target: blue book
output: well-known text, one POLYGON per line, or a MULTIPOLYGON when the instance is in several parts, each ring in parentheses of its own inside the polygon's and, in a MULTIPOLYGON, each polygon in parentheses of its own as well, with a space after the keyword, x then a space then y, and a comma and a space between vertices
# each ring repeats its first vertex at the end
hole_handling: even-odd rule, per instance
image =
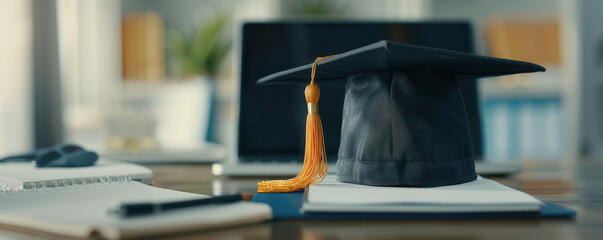
POLYGON ((491 180, 480 178, 475 181, 463 184, 431 188, 391 188, 339 183, 328 177, 323 182, 317 185, 311 185, 305 192, 281 193, 258 193, 252 201, 265 203, 271 206, 274 219, 460 219, 523 218, 571 218, 575 216, 575 211, 559 205, 537 199, 522 192, 508 187, 491 180))

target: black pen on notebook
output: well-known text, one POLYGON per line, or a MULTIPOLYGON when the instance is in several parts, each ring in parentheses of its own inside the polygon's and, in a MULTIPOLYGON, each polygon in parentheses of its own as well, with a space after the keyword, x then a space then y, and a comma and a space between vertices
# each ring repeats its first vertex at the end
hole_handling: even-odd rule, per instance
POLYGON ((131 203, 126 203, 120 204, 117 208, 109 210, 109 213, 118 215, 123 218, 157 214, 168 211, 186 208, 202 206, 212 204, 220 204, 229 203, 251 199, 252 195, 243 193, 244 194, 235 194, 215 196, 199 199, 194 199, 178 201, 162 202, 131 203))

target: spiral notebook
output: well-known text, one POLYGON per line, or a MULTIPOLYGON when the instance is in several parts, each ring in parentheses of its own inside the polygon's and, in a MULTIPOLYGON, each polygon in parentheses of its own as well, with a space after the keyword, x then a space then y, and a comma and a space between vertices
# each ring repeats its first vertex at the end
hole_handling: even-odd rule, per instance
POLYGON ((186 208, 149 216, 130 218, 121 218, 108 212, 122 203, 139 202, 155 202, 174 201, 208 197, 204 195, 182 192, 153 187, 145 184, 145 172, 152 176, 151 170, 132 164, 101 161, 97 166, 88 168, 56 169, 36 169, 27 164, 12 163, 0 164, 0 224, 28 231, 38 231, 63 236, 90 238, 116 239, 151 236, 184 231, 196 231, 264 221, 271 218, 271 210, 269 206, 259 203, 242 202, 186 208))
POLYGON ((9 162, 0 164, 0 192, 11 191, 17 191, 25 189, 41 189, 80 185, 113 181, 123 181, 127 176, 133 180, 147 184, 153 184, 153 178, 152 171, 145 167, 139 165, 127 163, 112 161, 104 159, 100 159, 94 166, 71 168, 35 168, 28 162, 9 162))

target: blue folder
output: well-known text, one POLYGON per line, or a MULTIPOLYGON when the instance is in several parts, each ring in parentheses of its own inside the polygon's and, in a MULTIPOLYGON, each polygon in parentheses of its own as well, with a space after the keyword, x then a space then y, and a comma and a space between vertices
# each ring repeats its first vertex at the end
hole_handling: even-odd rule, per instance
POLYGON ((538 218, 573 218, 576 213, 575 211, 560 205, 541 200, 543 204, 540 212, 490 212, 468 213, 352 213, 327 213, 309 212, 301 213, 300 211, 303 201, 304 193, 300 191, 291 193, 257 193, 251 202, 258 202, 265 203, 271 206, 274 219, 515 219, 538 218))

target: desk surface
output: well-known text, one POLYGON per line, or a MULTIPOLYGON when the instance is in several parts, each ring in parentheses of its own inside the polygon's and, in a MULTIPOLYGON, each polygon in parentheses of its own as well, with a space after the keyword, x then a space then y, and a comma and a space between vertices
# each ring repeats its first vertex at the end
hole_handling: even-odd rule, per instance
MULTIPOLYGON (((423 239, 593 239, 603 239, 603 161, 583 161, 579 166, 563 162, 525 162, 522 173, 506 178, 491 178, 509 186, 521 190, 545 200, 561 204, 578 211, 575 219, 517 220, 410 220, 364 221, 354 220, 336 221, 332 220, 276 221, 248 226, 203 232, 195 232, 169 237, 169 239, 337 239, 396 239, 400 238, 423 239)), ((256 192, 257 181, 266 179, 216 177, 211 175, 210 165, 150 165, 155 175, 155 185, 176 190, 213 195, 243 192, 256 192)), ((30 239, 42 239, 47 237, 1 229, 0 237, 10 237, 30 239)))

